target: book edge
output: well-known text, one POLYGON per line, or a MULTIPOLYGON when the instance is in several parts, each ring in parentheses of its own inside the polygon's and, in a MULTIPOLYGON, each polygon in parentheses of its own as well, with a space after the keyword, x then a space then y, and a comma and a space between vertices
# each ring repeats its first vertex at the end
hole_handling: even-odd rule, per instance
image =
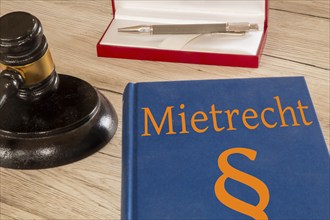
POLYGON ((322 143, 325 147, 325 151, 329 154, 327 155, 330 156, 330 150, 329 152, 327 144, 325 140, 325 136, 322 129, 317 112, 315 108, 315 106, 310 92, 309 89, 307 82, 305 77, 302 77, 302 80, 306 89, 307 95, 308 93, 308 97, 310 100, 311 106, 313 111, 315 115, 316 121, 316 129, 318 129, 322 137, 322 143))
POLYGON ((135 83, 129 83, 126 87, 124 92, 123 99, 123 119, 122 126, 123 124, 122 130, 123 134, 122 143, 122 183, 121 206, 121 219, 133 219, 133 198, 134 162, 134 119, 135 97, 135 83))

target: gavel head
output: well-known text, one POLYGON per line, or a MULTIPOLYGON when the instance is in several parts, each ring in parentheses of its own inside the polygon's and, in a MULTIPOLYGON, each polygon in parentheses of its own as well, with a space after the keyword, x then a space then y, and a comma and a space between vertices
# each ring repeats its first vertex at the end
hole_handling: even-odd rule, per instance
POLYGON ((21 85, 17 94, 23 99, 32 101, 41 98, 47 94, 57 89, 58 85, 58 76, 55 70, 55 66, 52 59, 48 46, 47 41, 43 33, 43 29, 41 23, 37 17, 25 12, 13 12, 0 17, 0 70, 10 70, 21 76, 21 85))

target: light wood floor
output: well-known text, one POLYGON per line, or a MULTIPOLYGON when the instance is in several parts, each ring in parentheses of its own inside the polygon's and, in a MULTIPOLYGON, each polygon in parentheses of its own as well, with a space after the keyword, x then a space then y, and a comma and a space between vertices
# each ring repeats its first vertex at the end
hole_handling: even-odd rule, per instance
POLYGON ((114 104, 120 120, 119 128, 113 140, 99 152, 81 161, 68 165, 51 169, 32 171, 27 171, 0 169, 0 219, 120 219, 121 171, 121 129, 122 95, 124 87, 128 82, 170 80, 197 79, 232 78, 288 76, 305 76, 328 147, 329 145, 329 0, 270 0, 270 13, 268 38, 262 57, 260 68, 254 69, 174 63, 151 62, 147 61, 100 58, 96 57, 96 44, 107 26, 112 16, 111 0, 0 0, 1 15, 11 11, 20 10, 29 12, 37 16, 42 22, 58 72, 80 77, 99 89, 114 104))

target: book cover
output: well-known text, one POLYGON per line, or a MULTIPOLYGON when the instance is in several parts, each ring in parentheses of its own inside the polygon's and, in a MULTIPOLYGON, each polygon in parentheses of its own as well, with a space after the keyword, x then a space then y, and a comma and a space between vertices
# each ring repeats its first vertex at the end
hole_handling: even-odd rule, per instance
POLYGON ((128 84, 124 94, 123 127, 122 207, 122 219, 197 219, 202 220, 229 219, 271 219, 292 220, 329 219, 329 155, 304 77, 286 77, 284 78, 269 78, 160 82, 128 84))

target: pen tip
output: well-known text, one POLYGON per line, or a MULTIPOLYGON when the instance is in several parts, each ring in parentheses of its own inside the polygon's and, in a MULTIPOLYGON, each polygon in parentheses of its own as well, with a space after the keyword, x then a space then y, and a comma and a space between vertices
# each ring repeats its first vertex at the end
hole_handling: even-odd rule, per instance
POLYGON ((128 27, 118 28, 118 32, 123 32, 138 33, 149 33, 150 31, 150 26, 139 25, 137 26, 132 26, 128 27))
POLYGON ((133 27, 128 27, 118 28, 118 32, 138 32, 139 29, 134 26, 135 27, 131 26, 133 27))

